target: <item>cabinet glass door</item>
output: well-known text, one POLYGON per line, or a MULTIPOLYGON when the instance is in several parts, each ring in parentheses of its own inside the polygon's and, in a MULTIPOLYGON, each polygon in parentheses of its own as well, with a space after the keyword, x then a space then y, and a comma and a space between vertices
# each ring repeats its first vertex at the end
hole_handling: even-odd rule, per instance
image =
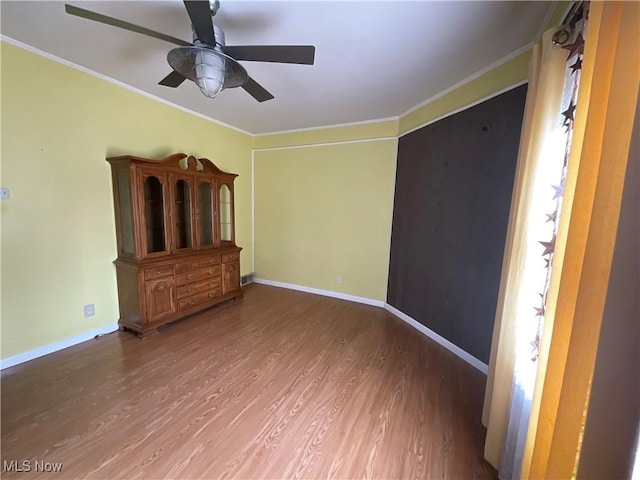
POLYGON ((212 182, 207 181, 200 181, 198 185, 198 190, 197 195, 198 201, 197 210, 199 247, 213 246, 215 241, 214 227, 215 225, 214 221, 213 194, 214 191, 212 182))
POLYGON ((133 255, 135 251, 133 213, 129 168, 123 169, 117 171, 117 185, 118 193, 119 211, 121 254, 128 254, 133 255))
POLYGON ((146 253, 149 254, 161 252, 166 252, 167 246, 165 224, 165 197, 164 180, 163 176, 147 175, 143 176, 144 194, 144 213, 145 233, 144 238, 146 245, 146 253))
POLYGON ((191 182, 185 178, 173 179, 173 215, 174 223, 175 245, 176 250, 189 249, 193 247, 192 232, 191 203, 191 182))
POLYGON ((230 188, 224 184, 219 188, 219 199, 220 213, 219 217, 220 231, 220 237, 222 242, 234 242, 233 234, 232 195, 230 188))

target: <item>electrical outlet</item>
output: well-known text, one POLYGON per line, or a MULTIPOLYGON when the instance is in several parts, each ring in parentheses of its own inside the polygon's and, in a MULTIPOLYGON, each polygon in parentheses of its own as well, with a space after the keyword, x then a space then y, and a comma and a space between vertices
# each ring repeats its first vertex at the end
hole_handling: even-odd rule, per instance
POLYGON ((84 305, 84 316, 85 318, 90 317, 95 315, 95 305, 93 304, 86 304, 88 305, 84 305))
POLYGON ((335 283, 340 284, 341 282, 341 275, 336 275, 335 279, 335 283))

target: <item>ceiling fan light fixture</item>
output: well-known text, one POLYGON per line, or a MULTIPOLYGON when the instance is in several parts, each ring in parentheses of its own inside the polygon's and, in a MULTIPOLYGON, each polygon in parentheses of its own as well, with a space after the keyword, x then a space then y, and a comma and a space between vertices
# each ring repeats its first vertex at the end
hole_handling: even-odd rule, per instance
POLYGON ((224 88, 225 68, 225 58, 217 55, 212 51, 202 47, 196 54, 194 64, 196 80, 195 82, 198 86, 204 95, 210 98, 214 98, 224 88))
POLYGON ((198 85, 203 94, 208 97, 213 98, 224 89, 242 86, 248 81, 248 75, 245 69, 235 60, 219 50, 199 45, 174 48, 167 54, 167 61, 174 70, 198 85))

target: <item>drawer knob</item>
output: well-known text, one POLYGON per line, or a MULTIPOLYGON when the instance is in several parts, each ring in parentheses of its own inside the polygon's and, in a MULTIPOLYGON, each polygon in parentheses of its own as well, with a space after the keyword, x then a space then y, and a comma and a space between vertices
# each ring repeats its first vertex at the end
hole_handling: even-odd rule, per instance
POLYGON ((208 286, 214 286, 215 285, 214 282, 210 282, 209 281, 208 286))
POLYGON ((162 274, 166 272, 163 270, 157 270, 156 273, 157 275, 161 275, 162 274))
POLYGON ((191 280, 193 277, 193 275, 192 274, 188 274, 186 277, 187 280, 191 280))
POLYGON ((211 298, 214 298, 216 296, 214 292, 211 292, 207 295, 211 298))
POLYGON ((194 299, 190 299, 188 303, 191 305, 194 305, 195 304, 195 300, 194 299))
POLYGON ((208 272, 209 275, 213 275, 214 274, 214 270, 213 269, 209 269, 208 272))
POLYGON ((191 286, 189 287, 188 287, 187 291, 190 292, 192 292, 194 289, 195 288, 191 286))
POLYGON ((160 292, 164 291, 164 285, 159 285, 157 289, 160 292))

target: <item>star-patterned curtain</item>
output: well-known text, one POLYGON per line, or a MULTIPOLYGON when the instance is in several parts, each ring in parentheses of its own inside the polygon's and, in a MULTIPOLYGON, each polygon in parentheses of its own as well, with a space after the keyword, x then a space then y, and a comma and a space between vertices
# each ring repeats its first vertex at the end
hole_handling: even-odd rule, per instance
POLYGON ((483 412, 483 423, 487 428, 484 457, 498 469, 500 479, 520 477, 538 366, 539 349, 547 306, 547 301, 564 189, 567 166, 573 131, 585 38, 588 2, 577 2, 572 9, 569 21, 559 29, 548 30, 534 47, 530 64, 529 82, 519 154, 494 328, 483 412))
POLYGON ((532 360, 537 361, 543 322, 546 309, 546 302, 553 264, 553 257, 560 211, 563 197, 567 166, 573 131, 573 127, 584 51, 584 39, 586 32, 588 16, 589 2, 579 2, 576 6, 573 14, 568 23, 553 37, 556 42, 560 36, 564 41, 557 46, 567 51, 565 79, 563 94, 562 111, 558 120, 564 131, 564 153, 562 165, 558 165, 557 176, 559 180, 557 184, 550 185, 550 213, 547 213, 545 223, 550 224, 547 238, 539 241, 541 248, 541 254, 546 272, 546 278, 544 284, 540 286, 540 303, 533 306, 538 323, 536 337, 531 341, 532 351, 532 360))

